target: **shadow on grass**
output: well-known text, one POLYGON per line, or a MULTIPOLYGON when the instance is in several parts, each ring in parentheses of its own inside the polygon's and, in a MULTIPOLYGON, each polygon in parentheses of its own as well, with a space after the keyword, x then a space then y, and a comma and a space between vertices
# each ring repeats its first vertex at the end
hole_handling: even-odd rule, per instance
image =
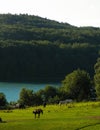
POLYGON ((75 130, 79 130, 84 129, 84 128, 93 126, 100 125, 100 123, 97 123, 88 125, 75 129, 75 130))
POLYGON ((0 123, 8 123, 5 121, 1 121, 0 123))

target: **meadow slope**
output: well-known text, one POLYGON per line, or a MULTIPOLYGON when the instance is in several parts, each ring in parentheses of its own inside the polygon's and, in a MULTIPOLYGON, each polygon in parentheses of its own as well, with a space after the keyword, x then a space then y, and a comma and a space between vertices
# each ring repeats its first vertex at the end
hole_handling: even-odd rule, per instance
POLYGON ((99 130, 100 128, 100 103, 98 102, 87 102, 83 103, 74 103, 66 105, 58 106, 60 105, 47 105, 46 108, 43 108, 43 106, 34 107, 23 109, 25 110, 18 109, 10 111, 5 110, 1 110, 0 112, 0 116, 2 119, 2 123, 0 123, 0 130, 99 130), (40 117, 35 119, 33 114, 32 112, 35 108, 39 108, 43 109, 44 113, 40 117))

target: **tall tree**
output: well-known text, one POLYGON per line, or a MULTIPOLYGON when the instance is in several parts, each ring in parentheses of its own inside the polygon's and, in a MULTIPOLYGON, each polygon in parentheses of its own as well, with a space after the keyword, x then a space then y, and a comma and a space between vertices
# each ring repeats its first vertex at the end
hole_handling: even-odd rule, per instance
POLYGON ((69 97, 74 99, 78 101, 87 100, 89 100, 91 96, 91 91, 92 87, 91 80, 89 75, 86 71, 78 69, 72 72, 73 73, 68 74, 62 82, 62 90, 66 92, 66 93, 69 97))
POLYGON ((34 104, 34 95, 33 90, 31 90, 23 88, 20 93, 19 102, 22 104, 30 106, 34 104))
POLYGON ((20 93, 19 98, 19 103, 23 105, 30 106, 37 105, 41 105, 43 103, 42 100, 41 96, 33 91, 33 90, 28 89, 24 88, 23 88, 20 93))

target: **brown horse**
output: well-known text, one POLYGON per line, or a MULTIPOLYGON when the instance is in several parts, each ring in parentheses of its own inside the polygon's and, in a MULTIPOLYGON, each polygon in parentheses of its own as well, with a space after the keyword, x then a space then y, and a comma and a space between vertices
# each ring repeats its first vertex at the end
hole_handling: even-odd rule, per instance
POLYGON ((40 112, 41 113, 43 114, 43 110, 41 109, 35 109, 33 112, 35 116, 35 119, 37 114, 39 119, 40 116, 40 112))

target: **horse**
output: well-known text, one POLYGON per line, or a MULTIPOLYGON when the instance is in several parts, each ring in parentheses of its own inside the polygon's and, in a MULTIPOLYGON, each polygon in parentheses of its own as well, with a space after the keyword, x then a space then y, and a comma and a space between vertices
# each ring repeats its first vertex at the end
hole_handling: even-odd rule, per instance
POLYGON ((35 109, 33 112, 35 116, 35 119, 37 114, 38 116, 39 119, 40 117, 41 112, 43 115, 43 110, 41 109, 35 109))
POLYGON ((2 122, 2 118, 0 116, 0 124, 2 122))
POLYGON ((59 105, 71 103, 73 100, 71 99, 67 99, 62 101, 61 102, 60 100, 59 105))

